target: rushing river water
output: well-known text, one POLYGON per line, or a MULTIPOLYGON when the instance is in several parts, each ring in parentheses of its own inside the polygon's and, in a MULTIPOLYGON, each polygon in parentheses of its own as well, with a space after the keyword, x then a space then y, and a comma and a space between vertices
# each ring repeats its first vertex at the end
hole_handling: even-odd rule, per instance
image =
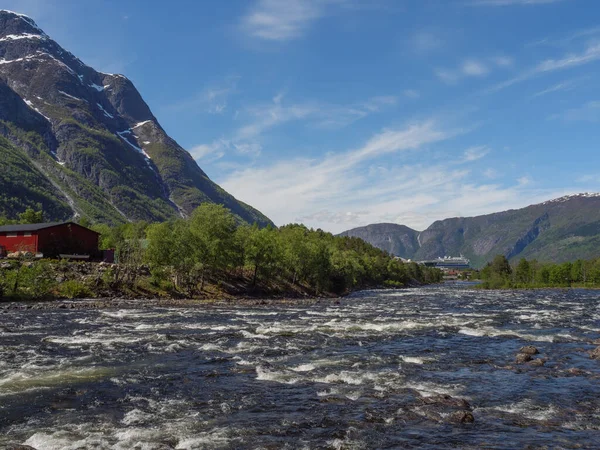
POLYGON ((332 448, 505 448, 600 448, 600 360, 592 360, 588 353, 600 337, 600 294, 593 291, 482 292, 455 286, 393 291, 366 291, 342 300, 340 305, 328 301, 304 307, 290 305, 186 308, 150 308, 111 310, 10 310, 0 315, 0 447, 20 442, 42 450, 65 449, 332 448), (538 348, 545 365, 515 364, 516 353, 527 344, 538 348), (471 411, 475 422, 461 423, 465 411, 471 411))

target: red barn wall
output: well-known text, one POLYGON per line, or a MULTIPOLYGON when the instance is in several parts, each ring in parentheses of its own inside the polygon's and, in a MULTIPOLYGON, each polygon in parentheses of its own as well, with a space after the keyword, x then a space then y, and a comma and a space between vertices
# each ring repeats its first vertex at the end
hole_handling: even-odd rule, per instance
POLYGON ((0 233, 0 247, 4 247, 8 253, 18 251, 37 252, 37 245, 38 241, 37 237, 36 232, 24 232, 16 232, 17 236, 15 237, 8 237, 8 233, 4 232, 0 233), (31 236, 25 236, 25 234, 29 234, 31 236))
POLYGON ((98 234, 84 227, 74 224, 66 224, 38 230, 38 251, 42 252, 46 256, 56 256, 59 254, 87 254, 95 257, 98 253, 98 244, 99 238, 98 234))

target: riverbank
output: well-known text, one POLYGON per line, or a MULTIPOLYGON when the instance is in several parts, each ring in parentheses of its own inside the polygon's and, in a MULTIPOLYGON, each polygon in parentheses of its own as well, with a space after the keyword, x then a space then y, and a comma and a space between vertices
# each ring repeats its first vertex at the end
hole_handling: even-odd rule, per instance
MULTIPOLYGON (((206 275, 194 291, 180 289, 173 280, 165 279, 164 274, 159 278, 145 265, 136 266, 100 263, 55 261, 2 261, 0 265, 0 310, 5 309, 7 304, 12 308, 55 309, 173 306, 190 306, 233 302, 250 305, 257 302, 268 302, 303 304, 327 299, 336 300, 355 291, 386 286, 357 285, 353 288, 340 291, 326 290, 317 290, 303 283, 294 283, 276 276, 255 280, 251 271, 220 272, 206 275)), ((406 287, 422 285, 417 281, 411 280, 406 287)), ((396 288, 405 286, 395 282, 391 287, 396 288)))

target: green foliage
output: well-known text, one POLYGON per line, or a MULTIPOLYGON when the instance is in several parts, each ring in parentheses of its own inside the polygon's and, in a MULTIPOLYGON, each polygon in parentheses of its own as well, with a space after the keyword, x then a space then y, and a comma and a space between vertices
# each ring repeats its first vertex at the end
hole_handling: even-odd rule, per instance
POLYGON ((55 187, 47 179, 33 164, 28 156, 13 146, 7 139, 0 137, 0 153, 2 157, 2 163, 0 163, 0 215, 12 219, 17 219, 18 214, 29 209, 51 211, 53 218, 60 220, 67 219, 71 214, 71 210, 55 187))
MULTIPOLYGON (((427 268, 414 263, 406 264, 357 238, 337 237, 319 230, 310 230, 301 225, 289 225, 278 229, 271 226, 262 229, 257 226, 237 225, 236 217, 223 206, 207 203, 197 208, 188 220, 180 220, 150 225, 146 230, 147 247, 144 252, 144 261, 149 264, 155 285, 159 285, 169 278, 176 289, 190 295, 203 290, 205 279, 222 280, 234 274, 249 273, 252 286, 280 281, 294 285, 302 285, 311 289, 317 294, 324 292, 344 293, 356 288, 381 285, 402 286, 412 282, 423 283, 440 282, 442 277, 439 270, 427 268)), ((108 239, 117 240, 115 231, 97 229, 102 235, 102 240, 108 239)))
POLYGON ((480 271, 483 288, 497 289, 504 288, 530 288, 553 287, 568 287, 573 286, 592 287, 600 284, 600 259, 584 260, 579 260, 557 264, 549 263, 542 264, 536 260, 527 260, 523 258, 517 263, 513 270, 510 266, 506 267, 503 257, 498 256, 490 263, 480 271))
POLYGON ((0 271, 0 297, 21 299, 25 300, 32 299, 40 299, 49 296, 56 285, 54 274, 49 262, 45 261, 30 262, 27 261, 23 262, 15 262, 10 268, 0 271))
POLYGON ((19 214, 19 222, 22 224, 35 224, 44 222, 43 212, 42 210, 36 211, 32 208, 27 208, 24 213, 19 214))
POLYGON ((67 280, 60 284, 58 288, 59 295, 68 299, 82 298, 91 296, 90 289, 83 283, 79 281, 75 280, 67 280))

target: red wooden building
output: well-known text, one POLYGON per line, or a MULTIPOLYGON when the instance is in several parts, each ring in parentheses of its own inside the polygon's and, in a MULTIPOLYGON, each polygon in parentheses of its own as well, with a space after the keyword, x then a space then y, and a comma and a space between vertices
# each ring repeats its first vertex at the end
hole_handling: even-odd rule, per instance
POLYGON ((63 223, 50 223, 0 226, 0 256, 5 256, 9 253, 23 251, 41 255, 45 257, 57 257, 61 255, 68 255, 86 257, 93 260, 101 255, 98 249, 99 233, 73 222, 65 222, 63 223))

